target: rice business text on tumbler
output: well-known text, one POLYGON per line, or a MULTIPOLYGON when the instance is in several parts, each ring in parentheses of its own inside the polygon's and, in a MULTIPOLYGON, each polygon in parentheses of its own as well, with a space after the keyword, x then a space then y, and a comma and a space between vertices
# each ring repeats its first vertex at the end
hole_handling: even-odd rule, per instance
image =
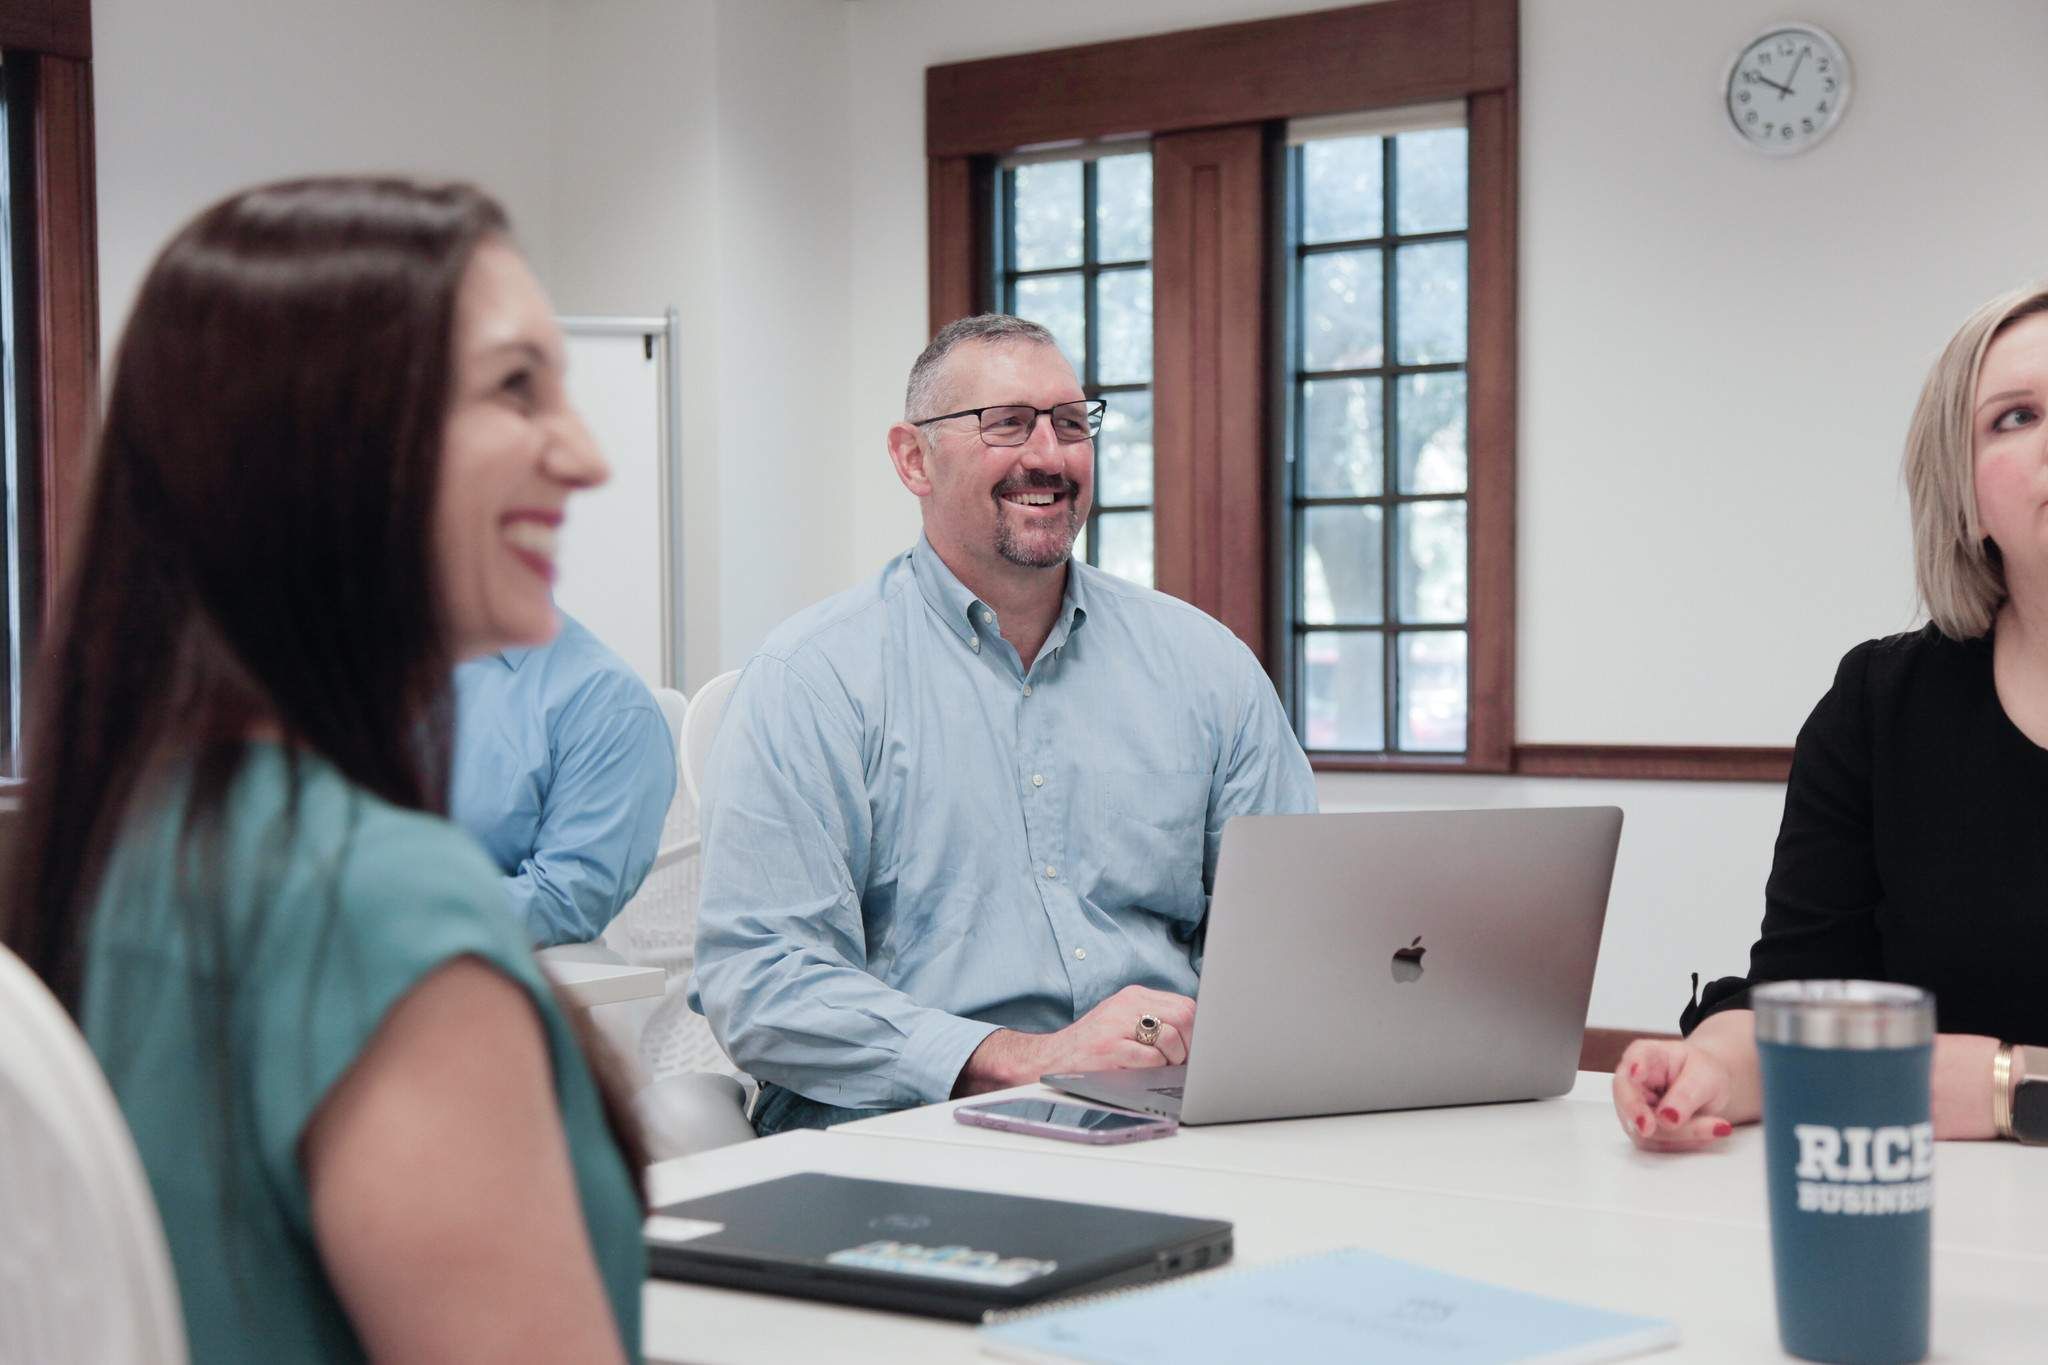
POLYGON ((1840 1365, 1901 1365, 1922 1359, 1928 1351, 1934 1146, 1931 1118, 1931 1067, 1935 1020, 1933 996, 1914 987, 1861 981, 1770 982, 1751 991, 1763 1090, 1763 1118, 1775 1283, 1781 1343, 1793 1356, 1840 1365))

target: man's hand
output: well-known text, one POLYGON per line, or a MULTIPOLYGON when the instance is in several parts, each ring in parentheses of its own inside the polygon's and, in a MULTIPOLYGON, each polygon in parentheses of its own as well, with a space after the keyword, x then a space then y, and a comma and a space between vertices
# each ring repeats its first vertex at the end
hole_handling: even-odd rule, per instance
POLYGON ((1192 1038, 1196 1002, 1188 997, 1132 985, 1107 998, 1069 1027, 1051 1034, 1029 1034, 1001 1029, 987 1037, 964 1065, 953 1091, 956 1098, 1031 1083, 1048 1072, 1146 1068, 1185 1064, 1192 1038), (1150 1046, 1135 1041, 1140 1016, 1149 1014, 1160 1020, 1158 1041, 1150 1046))

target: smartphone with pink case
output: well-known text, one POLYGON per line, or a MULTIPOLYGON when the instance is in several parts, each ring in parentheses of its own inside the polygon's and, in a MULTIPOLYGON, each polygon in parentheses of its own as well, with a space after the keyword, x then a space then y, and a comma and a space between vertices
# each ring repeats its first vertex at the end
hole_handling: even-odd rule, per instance
POLYGON ((1095 1145, 1126 1143, 1174 1135, 1178 1128, 1176 1119, 1132 1113, 1069 1101, 1024 1098, 961 1106, 953 1111, 956 1120, 965 1124, 1095 1145))

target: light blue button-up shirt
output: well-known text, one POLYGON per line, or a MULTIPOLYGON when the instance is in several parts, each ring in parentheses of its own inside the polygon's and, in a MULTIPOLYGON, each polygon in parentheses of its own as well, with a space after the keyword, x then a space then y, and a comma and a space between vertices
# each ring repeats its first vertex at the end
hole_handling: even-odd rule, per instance
POLYGON ((1029 669, 1002 636, 995 611, 972 595, 923 539, 871 582, 810 609, 779 628, 747 666, 716 739, 692 997, 735 1062, 750 1073, 834 1106, 897 1107, 946 1099, 970 1054, 995 1028, 1056 1032, 1129 983, 1194 995, 1201 958, 1202 929, 1223 824, 1235 814, 1314 810, 1313 777, 1268 679, 1249 650, 1216 621, 1183 602, 1074 562, 1055 628, 1029 669))
POLYGON ((677 779, 674 741, 651 693, 624 661, 566 613, 556 638, 545 646, 493 654, 458 665, 455 676, 456 730, 450 816, 477 839, 505 876, 510 907, 538 946, 593 940, 637 891, 654 859, 677 779))

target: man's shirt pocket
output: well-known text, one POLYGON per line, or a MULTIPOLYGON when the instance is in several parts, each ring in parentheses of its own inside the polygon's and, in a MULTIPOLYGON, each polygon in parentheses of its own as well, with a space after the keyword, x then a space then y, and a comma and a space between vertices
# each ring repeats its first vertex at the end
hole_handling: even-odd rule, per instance
POLYGON ((1205 901, 1202 877, 1205 832, 1211 782, 1210 774, 1185 772, 1108 772, 1099 774, 1092 833, 1100 866, 1095 899, 1102 909, 1112 912, 1135 907, 1189 924, 1200 920, 1205 901))

